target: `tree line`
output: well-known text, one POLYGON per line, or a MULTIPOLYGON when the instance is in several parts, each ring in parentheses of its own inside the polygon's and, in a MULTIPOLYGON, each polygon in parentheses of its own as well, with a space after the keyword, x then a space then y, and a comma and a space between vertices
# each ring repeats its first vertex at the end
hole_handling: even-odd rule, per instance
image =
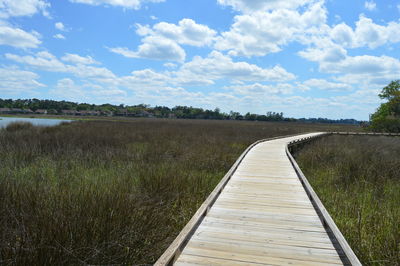
POLYGON ((336 120, 324 118, 303 118, 299 119, 284 117, 283 112, 273 112, 269 111, 264 114, 256 114, 248 112, 245 115, 238 112, 232 111, 228 113, 223 112, 218 108, 212 110, 187 106, 176 106, 172 108, 164 106, 157 106, 153 107, 147 104, 131 105, 131 106, 122 104, 118 105, 108 104, 100 104, 100 105, 84 103, 79 103, 67 101, 43 100, 35 99, 0 99, 0 108, 17 108, 23 110, 30 110, 34 112, 38 110, 46 110, 48 114, 64 114, 68 111, 76 111, 76 114, 82 113, 86 111, 96 111, 98 115, 122 116, 143 117, 171 118, 186 119, 203 119, 226 120, 268 121, 285 122, 292 122, 329 123, 354 124, 358 124, 361 122, 353 119, 340 119, 336 120))

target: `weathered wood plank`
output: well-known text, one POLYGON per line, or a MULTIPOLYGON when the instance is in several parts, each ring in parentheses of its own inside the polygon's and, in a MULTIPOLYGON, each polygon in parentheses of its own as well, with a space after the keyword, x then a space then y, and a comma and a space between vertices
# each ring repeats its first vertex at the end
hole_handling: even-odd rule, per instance
POLYGON ((320 136, 324 133, 310 133, 302 135, 258 142, 247 149, 242 155, 185 228, 170 247, 157 262, 156 265, 166 265, 175 263, 177 265, 289 265, 341 265, 348 260, 347 253, 339 249, 342 240, 330 237, 321 221, 320 212, 310 200, 310 196, 303 187, 304 181, 299 179, 298 171, 289 158, 287 145, 306 141, 313 137, 320 136))
POLYGON ((307 260, 298 260, 287 258, 283 258, 277 257, 267 256, 267 254, 259 255, 248 254, 232 252, 230 251, 212 250, 197 248, 188 247, 184 255, 188 254, 193 255, 202 254, 203 256, 207 256, 229 260, 235 260, 239 261, 256 263, 260 263, 268 265, 302 265, 306 266, 307 265, 311 266, 328 265, 340 265, 340 263, 329 263, 315 262, 307 260))
POLYGON ((272 220, 267 223, 262 223, 251 221, 243 221, 228 219, 223 219, 215 218, 207 216, 203 221, 203 224, 212 223, 217 223, 221 224, 225 226, 235 225, 252 228, 259 228, 265 230, 277 228, 292 230, 311 231, 321 232, 325 232, 323 225, 313 224, 308 224, 292 223, 294 224, 287 223, 283 223, 279 221, 274 222, 274 220, 272 220))
MULTIPOLYGON (((303 239, 296 239, 284 236, 280 237, 263 236, 259 235, 252 238, 252 242, 256 244, 263 244, 267 243, 284 245, 288 247, 293 246, 305 247, 314 248, 321 248, 334 250, 333 244, 328 242, 317 242, 313 240, 303 239)), ((198 236, 210 237, 222 239, 228 241, 235 241, 248 240, 248 237, 241 235, 237 233, 227 233, 215 232, 211 231, 204 231, 198 236)), ((194 236, 195 238, 198 234, 194 236)))
POLYGON ((225 259, 210 257, 202 255, 203 256, 196 255, 184 254, 180 256, 179 262, 176 262, 175 265, 208 265, 206 266, 213 265, 217 266, 220 265, 230 265, 234 266, 253 265, 266 265, 268 264, 259 263, 255 263, 248 261, 244 261, 236 260, 228 259, 230 260, 225 259))
POLYGON ((222 242, 221 238, 213 238, 201 236, 197 238, 197 236, 192 238, 191 242, 189 243, 187 247, 198 248, 203 248, 209 250, 216 250, 223 251, 230 250, 238 254, 243 253, 249 255, 269 256, 270 257, 282 258, 313 261, 327 263, 338 263, 338 255, 335 249, 320 249, 316 248, 292 246, 263 243, 263 244, 251 242, 247 240, 234 240, 222 242))

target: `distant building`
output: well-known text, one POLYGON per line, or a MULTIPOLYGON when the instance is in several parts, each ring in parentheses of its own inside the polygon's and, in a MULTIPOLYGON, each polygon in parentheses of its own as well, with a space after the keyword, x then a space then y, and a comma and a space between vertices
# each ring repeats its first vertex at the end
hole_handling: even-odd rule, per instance
POLYGON ((0 108, 0 113, 3 114, 30 114, 34 112, 30 109, 13 108, 0 108))
POLYGON ((126 109, 119 109, 115 115, 120 116, 128 116, 128 110, 126 109))
POLYGON ((11 108, 11 113, 24 113, 23 109, 19 108, 11 108))
POLYGON ((114 115, 115 114, 111 111, 102 111, 101 110, 100 115, 106 116, 110 116, 110 117, 114 115))
POLYGON ((35 112, 35 114, 47 114, 48 113, 46 109, 37 109, 35 112))
POLYGON ((76 115, 77 113, 77 111, 75 110, 63 110, 60 112, 64 115, 76 115))
POLYGON ((9 108, 0 108, 0 113, 3 114, 7 114, 11 113, 11 109, 9 108))
POLYGON ((140 115, 140 116, 145 117, 152 118, 155 116, 153 114, 147 111, 143 110, 140 115))
POLYGON ((99 111, 83 110, 81 111, 80 111, 76 113, 77 115, 88 116, 96 116, 100 115, 100 112, 99 111))

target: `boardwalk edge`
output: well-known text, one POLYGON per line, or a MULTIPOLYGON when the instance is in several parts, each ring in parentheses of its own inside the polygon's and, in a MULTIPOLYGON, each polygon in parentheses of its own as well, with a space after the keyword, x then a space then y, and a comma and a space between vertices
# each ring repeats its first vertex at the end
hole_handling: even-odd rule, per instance
POLYGON ((346 256, 341 257, 345 265, 351 265, 355 266, 362 265, 346 240, 338 228, 330 215, 322 203, 310 184, 295 160, 289 151, 289 147, 295 145, 299 144, 299 142, 307 142, 312 139, 329 135, 336 134, 334 133, 323 133, 317 136, 300 141, 296 141, 288 143, 286 147, 286 153, 294 169, 312 203, 322 223, 326 229, 329 235, 335 239, 338 244, 334 245, 337 250, 338 248, 338 254, 340 251, 346 256))

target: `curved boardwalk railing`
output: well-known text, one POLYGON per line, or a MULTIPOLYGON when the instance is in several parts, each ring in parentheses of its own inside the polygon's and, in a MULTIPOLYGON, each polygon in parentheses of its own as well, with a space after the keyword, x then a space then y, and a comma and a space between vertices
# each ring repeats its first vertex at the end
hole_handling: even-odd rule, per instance
POLYGON ((241 265, 245 264, 302 265, 322 265, 326 264, 361 265, 359 261, 291 155, 288 147, 308 141, 314 138, 332 134, 347 135, 379 135, 396 136, 400 134, 388 134, 345 132, 333 132, 329 133, 319 132, 287 137, 273 138, 258 141, 247 148, 220 182, 174 241, 154 265, 203 265, 241 265))

